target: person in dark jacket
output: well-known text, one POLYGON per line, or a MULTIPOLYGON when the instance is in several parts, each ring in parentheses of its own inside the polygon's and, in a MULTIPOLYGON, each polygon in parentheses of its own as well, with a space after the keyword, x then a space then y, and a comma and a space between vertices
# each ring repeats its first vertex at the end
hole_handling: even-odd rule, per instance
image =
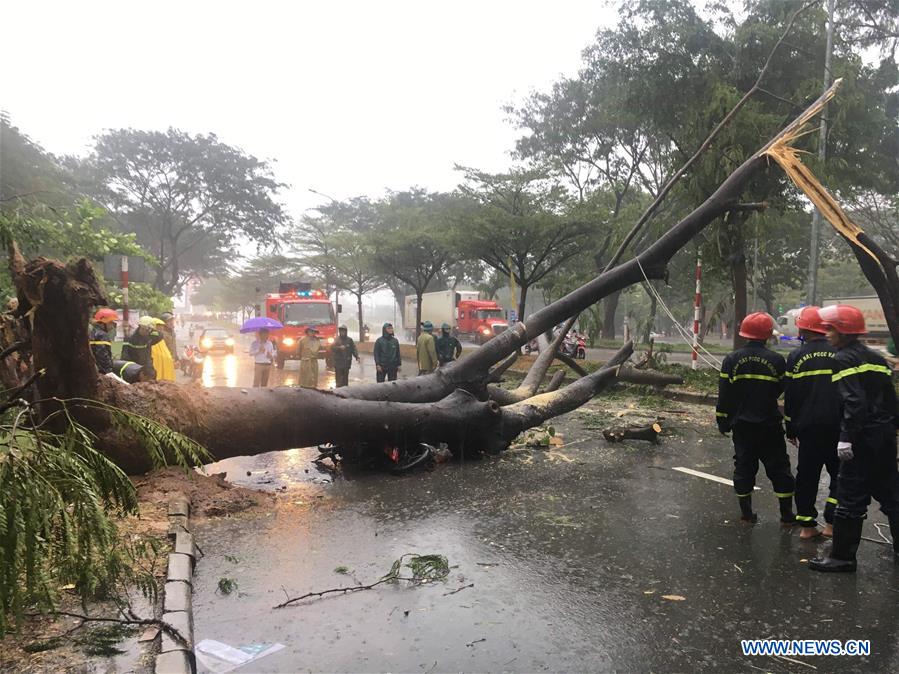
POLYGON ((117 375, 129 384, 133 384, 152 380, 145 371, 143 366, 133 362, 120 360, 115 360, 113 363, 113 373, 117 375))
POLYGON ((377 382, 392 381, 396 381, 401 364, 401 357, 399 341, 395 338, 393 325, 388 322, 382 326, 382 336, 376 340, 373 354, 377 372, 376 376, 377 382))
POLYGON ((123 345, 122 354, 122 359, 136 363, 142 366, 147 377, 152 380, 156 380, 156 372, 153 364, 151 350, 152 346, 163 340, 163 336, 158 331, 154 329, 155 319, 148 315, 141 317, 137 328, 123 345))
POLYGON ((785 362, 782 356, 764 346, 773 333, 774 321, 767 313, 757 312, 746 316, 740 326, 739 335, 749 340, 746 346, 727 355, 723 361, 719 381, 719 393, 715 416, 721 434, 731 431, 735 453, 733 481, 741 512, 741 521, 756 522, 756 516, 752 510, 752 494, 760 460, 778 496, 782 524, 795 524, 795 516, 792 509, 794 482, 786 449, 782 420, 777 401, 783 390, 785 362))
POLYGON ((825 338, 825 330, 820 320, 818 307, 808 306, 801 310, 795 321, 803 344, 788 355, 786 363, 784 405, 787 438, 798 447, 795 500, 797 513, 796 520, 802 527, 800 538, 813 538, 819 535, 831 536, 837 499, 836 495, 839 465, 836 449, 839 438, 839 399, 836 386, 832 381, 834 351, 825 338), (825 465, 830 478, 829 492, 824 511, 825 526, 823 531, 818 530, 816 518, 818 513, 815 507, 821 470, 825 465))
POLYGON ((340 387, 347 386, 349 373, 353 358, 359 363, 360 361, 357 349, 354 340, 348 336, 348 327, 342 324, 338 329, 338 336, 330 347, 332 360, 335 372, 335 386, 340 387))
POLYGON ((113 363, 112 346, 116 333, 118 316, 114 310, 107 308, 102 308, 95 313, 89 337, 90 347, 100 374, 106 374, 113 371, 113 363))
POLYGON ((435 340, 435 344, 439 365, 443 366, 457 359, 462 354, 462 346, 458 339, 451 334, 451 326, 447 323, 443 323, 441 327, 441 334, 435 340))
POLYGON ((888 518, 893 541, 894 556, 899 563, 899 472, 897 468, 897 402, 891 372, 884 358, 861 343, 857 337, 866 333, 865 321, 861 311, 849 305, 832 305, 819 310, 822 325, 827 329, 827 339, 835 349, 833 381, 836 385, 840 400, 840 432, 837 448, 840 463, 837 493, 837 504, 833 528, 833 544, 829 557, 811 559, 809 566, 812 570, 828 572, 854 572, 857 566, 856 555, 861 539, 863 524, 872 496, 880 503, 881 509, 888 518))

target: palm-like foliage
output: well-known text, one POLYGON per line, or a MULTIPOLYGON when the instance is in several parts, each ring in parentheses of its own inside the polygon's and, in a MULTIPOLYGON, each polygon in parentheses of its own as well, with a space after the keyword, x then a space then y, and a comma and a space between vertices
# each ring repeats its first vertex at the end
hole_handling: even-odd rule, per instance
POLYGON ((134 585, 151 598, 156 589, 155 580, 141 567, 140 558, 156 551, 153 542, 122 539, 114 520, 139 512, 135 488, 123 471, 97 450, 93 433, 75 419, 72 412, 79 407, 97 406, 110 415, 114 422, 138 434, 156 464, 165 466, 167 456, 186 468, 208 459, 208 453, 196 443, 144 417, 89 401, 61 402, 57 411, 39 421, 31 406, 10 410, 0 420, 0 635, 20 621, 26 608, 51 609, 56 606, 61 588, 70 587, 83 599, 113 595, 124 585, 134 585))

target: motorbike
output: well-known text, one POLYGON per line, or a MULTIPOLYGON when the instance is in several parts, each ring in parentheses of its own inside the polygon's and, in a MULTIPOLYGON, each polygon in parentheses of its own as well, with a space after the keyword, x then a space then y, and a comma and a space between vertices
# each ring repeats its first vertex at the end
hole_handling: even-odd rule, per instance
POLYGON ((184 374, 192 379, 197 380, 202 378, 203 367, 204 363, 204 357, 198 347, 190 346, 185 346, 183 350, 184 354, 180 361, 181 369, 184 374))
POLYGON ((350 462, 377 465, 395 475, 406 473, 418 469, 433 470, 441 453, 434 447, 426 443, 413 443, 408 446, 396 446, 386 443, 380 446, 380 453, 377 446, 367 443, 360 443, 354 446, 343 446, 328 444, 318 446, 319 455, 312 461, 320 466, 325 466, 324 460, 328 458, 335 469, 342 462, 346 460, 350 462))
POLYGON ((580 359, 586 359, 586 339, 585 335, 578 333, 577 336, 577 342, 575 354, 575 358, 580 359))

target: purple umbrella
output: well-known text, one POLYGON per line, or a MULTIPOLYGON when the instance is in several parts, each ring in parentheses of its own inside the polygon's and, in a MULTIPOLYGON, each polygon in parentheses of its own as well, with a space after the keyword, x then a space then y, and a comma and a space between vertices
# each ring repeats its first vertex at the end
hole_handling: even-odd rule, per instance
POLYGON ((278 321, 267 317, 254 317, 245 321, 239 330, 242 334, 255 332, 261 329, 274 330, 283 329, 284 326, 278 321))

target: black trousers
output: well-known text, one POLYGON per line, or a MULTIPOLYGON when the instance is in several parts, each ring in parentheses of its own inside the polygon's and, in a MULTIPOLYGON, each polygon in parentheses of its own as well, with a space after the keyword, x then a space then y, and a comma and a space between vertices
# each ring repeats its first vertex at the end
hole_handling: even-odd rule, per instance
POLYGON ((815 506, 822 467, 826 467, 830 478, 829 491, 824 511, 824 520, 832 525, 837 501, 837 491, 839 464, 836 448, 840 433, 839 428, 818 427, 802 431, 798 436, 799 441, 795 499, 797 511, 796 519, 803 527, 816 527, 817 510, 815 506))
POLYGON ((866 517, 867 509, 872 497, 878 501, 883 512, 889 517, 899 516, 899 470, 897 470, 897 444, 895 430, 892 426, 873 429, 865 429, 853 443, 854 459, 840 462, 837 496, 838 502, 836 512, 837 517, 858 519, 866 517))
POLYGON ((397 381, 397 376, 398 368, 382 368, 382 371, 376 371, 376 381, 379 383, 384 382, 386 377, 386 381, 397 381))
POLYGON ((335 364, 335 387, 341 387, 348 386, 348 382, 350 367, 340 367, 335 364))
POLYGON ((773 485, 775 493, 779 498, 792 497, 794 492, 794 481, 787 452, 783 429, 780 424, 764 425, 737 422, 733 429, 732 437, 735 451, 734 460, 734 475, 733 479, 735 490, 738 495, 748 495, 752 493, 760 460, 764 467, 767 475, 773 485))

